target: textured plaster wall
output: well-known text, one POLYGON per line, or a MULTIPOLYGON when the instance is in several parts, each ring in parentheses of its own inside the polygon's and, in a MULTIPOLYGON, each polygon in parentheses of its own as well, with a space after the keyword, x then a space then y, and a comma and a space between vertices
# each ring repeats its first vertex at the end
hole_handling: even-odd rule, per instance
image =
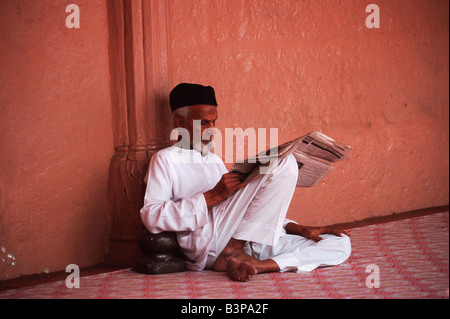
POLYGON ((449 101, 448 86, 448 1, 438 0, 367 1, 309 0, 251 0, 207 1, 175 0, 170 2, 170 29, 172 57, 172 80, 174 84, 181 81, 206 83, 215 86, 219 104, 219 120, 217 124, 223 133, 226 127, 278 128, 279 141, 283 142, 313 130, 318 130, 352 146, 351 160, 336 165, 334 172, 313 188, 296 190, 288 216, 307 224, 322 225, 359 220, 371 217, 448 204, 449 179, 448 130, 449 101), (381 29, 367 29, 365 22, 367 15, 364 8, 371 3, 376 3, 380 9, 381 29))
MULTIPOLYGON (((387 1, 325 0, 168 0, 169 79, 173 85, 181 81, 198 82, 215 86, 220 107, 218 126, 223 132, 225 128, 277 128, 280 143, 313 130, 319 130, 354 147, 349 161, 337 165, 334 172, 313 188, 296 190, 288 216, 304 223, 322 225, 356 220, 433 206, 448 205, 448 117, 449 113, 448 76, 448 0, 391 0, 387 1), (374 2, 380 7, 381 29, 367 29, 365 6, 374 2)), ((71 262, 83 267, 101 262, 108 249, 109 220, 106 195, 108 166, 113 149, 113 139, 109 83, 107 5, 105 0, 38 1, 18 0, 0 0, 0 149, 0 280, 27 274, 61 270, 71 262), (81 29, 67 29, 65 7, 71 3, 79 5, 81 12, 81 29)))
POLYGON ((0 0, 0 7, 0 112, 1 116, 0 133, 0 229, 1 243, 0 280, 27 274, 62 270, 71 262, 83 267, 102 262, 108 246, 109 220, 106 208, 106 192, 108 167, 112 149, 111 112, 108 67, 106 1, 56 1, 0 0), (66 6, 73 2, 79 5, 81 14, 80 29, 68 29, 64 23, 68 15, 65 11, 66 6))

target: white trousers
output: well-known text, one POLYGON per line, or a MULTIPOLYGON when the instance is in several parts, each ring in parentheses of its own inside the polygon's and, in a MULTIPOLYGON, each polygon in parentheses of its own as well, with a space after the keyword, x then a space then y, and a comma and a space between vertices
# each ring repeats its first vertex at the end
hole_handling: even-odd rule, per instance
POLYGON ((261 176, 212 209, 211 213, 214 226, 214 235, 207 258, 206 268, 212 268, 215 261, 231 238, 247 241, 244 252, 261 260, 272 259, 279 265, 281 271, 310 271, 320 266, 335 265, 343 262, 349 257, 351 249, 350 241, 347 236, 340 237, 332 235, 323 235, 323 240, 318 243, 300 236, 286 234, 284 227, 286 223, 286 214, 295 189, 298 176, 298 167, 295 158, 291 155, 279 162, 275 170, 270 173, 261 176))
POLYGON ((351 247, 350 238, 342 233, 342 237, 326 234, 320 236, 324 239, 318 242, 296 235, 283 234, 276 246, 272 246, 251 242, 247 243, 244 250, 246 253, 260 260, 271 259, 277 263, 281 272, 292 271, 300 272, 305 271, 311 271, 318 267, 327 266, 332 266, 340 264, 346 261, 351 253, 351 247))

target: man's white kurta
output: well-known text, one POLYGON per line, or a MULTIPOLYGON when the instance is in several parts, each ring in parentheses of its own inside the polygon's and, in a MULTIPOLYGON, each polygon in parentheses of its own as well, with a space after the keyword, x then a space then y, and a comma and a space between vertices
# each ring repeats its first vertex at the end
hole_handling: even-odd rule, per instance
POLYGON ((203 193, 213 188, 227 171, 225 165, 219 157, 211 152, 203 157, 199 151, 182 149, 174 146, 157 152, 151 159, 148 174, 144 205, 141 211, 141 218, 144 224, 151 233, 158 233, 164 231, 175 231, 182 253, 188 258, 187 267, 192 270, 200 270, 210 268, 231 237, 247 241, 246 253, 260 259, 273 259, 279 266, 281 271, 308 271, 322 265, 336 265, 346 260, 351 252, 350 239, 346 236, 325 235, 324 239, 318 243, 300 236, 285 235, 284 226, 290 221, 285 218, 297 182, 298 170, 296 159, 290 156, 280 162, 270 174, 262 175, 218 205, 209 210, 203 193))
POLYGON ((178 233, 178 240, 184 255, 196 264, 199 269, 204 267, 208 251, 214 232, 212 219, 205 200, 203 193, 213 188, 220 180, 223 174, 227 173, 227 169, 221 159, 213 153, 202 156, 200 152, 193 150, 188 150, 173 146, 162 150, 153 155, 149 168, 147 179, 147 187, 144 200, 144 205, 141 211, 141 217, 144 224, 151 233, 158 233, 164 231, 174 231, 178 233))

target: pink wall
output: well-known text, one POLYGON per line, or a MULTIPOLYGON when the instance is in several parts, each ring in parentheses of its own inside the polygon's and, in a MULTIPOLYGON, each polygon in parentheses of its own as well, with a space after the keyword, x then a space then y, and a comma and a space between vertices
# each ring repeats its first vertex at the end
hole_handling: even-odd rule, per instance
POLYGON ((106 5, 104 1, 77 1, 81 14, 81 29, 68 29, 65 24, 66 16, 65 7, 74 1, 19 1, 1 0, 0 5, 0 29, 1 51, 0 92, 1 123, 0 130, 2 156, 0 160, 0 224, 1 246, 0 279, 12 278, 25 274, 62 270, 71 262, 83 267, 102 262, 108 246, 109 220, 106 208, 106 193, 108 166, 112 150, 111 111, 109 88, 106 5))
MULTIPOLYGON (((296 191, 288 216, 307 224, 330 224, 449 204, 448 112, 449 108, 448 79, 448 0, 380 0, 372 1, 266 0, 169 0, 167 4, 167 25, 169 77, 172 86, 181 81, 198 82, 215 86, 220 107, 218 127, 223 131, 226 127, 278 128, 279 141, 283 142, 315 129, 353 146, 351 159, 338 165, 332 174, 315 187, 296 191), (375 2, 381 9, 381 29, 367 29, 365 6, 375 2)), ((107 2, 103 0, 50 1, 0 0, 1 69, 0 74, 1 147, 0 170, 0 237, 1 245, 0 280, 27 274, 61 270, 71 262, 83 267, 101 262, 108 249, 109 220, 106 195, 108 167, 113 150, 112 104, 109 86, 107 2), (65 7, 71 3, 79 4, 81 12, 81 29, 67 29, 65 7)))
POLYGON ((308 224, 333 224, 428 207, 448 204, 449 179, 448 130, 449 100, 448 83, 448 1, 434 0, 321 1, 313 0, 274 1, 270 0, 216 1, 196 1, 174 0, 171 4, 171 27, 173 82, 190 81, 212 84, 216 89, 220 106, 218 126, 224 132, 225 127, 277 128, 281 143, 313 130, 318 130, 353 147, 350 160, 339 164, 325 180, 311 189, 297 189, 288 216, 308 224), (380 8, 381 29, 367 29, 365 6, 375 2, 380 8))

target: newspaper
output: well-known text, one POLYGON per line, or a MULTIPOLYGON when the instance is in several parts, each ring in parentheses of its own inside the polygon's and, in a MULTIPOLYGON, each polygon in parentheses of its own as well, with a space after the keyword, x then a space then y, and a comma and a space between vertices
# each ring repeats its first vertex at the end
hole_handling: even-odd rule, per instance
POLYGON ((253 157, 249 157, 241 162, 236 162, 232 167, 230 172, 237 172, 244 176, 246 182, 250 182, 258 176, 262 174, 269 173, 277 166, 278 162, 285 158, 292 153, 295 158, 299 169, 298 174, 297 187, 312 187, 333 170, 332 164, 347 159, 350 151, 352 147, 336 141, 320 132, 314 131, 305 135, 273 148, 260 153, 253 157))

